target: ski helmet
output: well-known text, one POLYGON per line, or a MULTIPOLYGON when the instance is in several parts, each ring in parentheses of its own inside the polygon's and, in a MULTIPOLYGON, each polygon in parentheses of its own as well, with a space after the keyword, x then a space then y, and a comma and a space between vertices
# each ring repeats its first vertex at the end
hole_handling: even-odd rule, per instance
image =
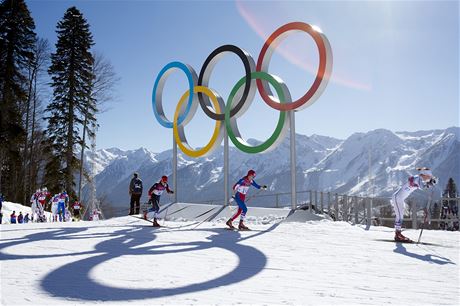
POLYGON ((161 181, 166 182, 168 182, 168 177, 166 176, 162 176, 161 181))
POLYGON ((247 176, 251 176, 255 177, 256 176, 256 172, 255 171, 251 169, 251 170, 248 171, 247 176))

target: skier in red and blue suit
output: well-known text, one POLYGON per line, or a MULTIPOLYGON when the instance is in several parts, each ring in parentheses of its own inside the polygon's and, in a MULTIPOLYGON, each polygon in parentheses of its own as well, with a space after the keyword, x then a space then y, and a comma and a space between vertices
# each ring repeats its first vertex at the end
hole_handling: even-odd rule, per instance
POLYGON ((238 229, 241 230, 249 230, 249 228, 244 225, 244 221, 247 211, 247 207, 245 203, 245 197, 251 185, 258 189, 266 190, 267 186, 265 185, 261 186, 257 184, 254 180, 256 174, 254 170, 249 170, 246 176, 240 179, 233 187, 234 198, 238 205, 238 211, 225 223, 229 228, 233 229, 235 228, 232 223, 239 215, 241 215, 239 224, 238 229))
MULTIPOLYGON (((158 213, 160 209, 159 203, 160 201, 160 197, 163 193, 165 190, 168 194, 172 194, 175 192, 171 190, 170 189, 168 183, 168 177, 163 175, 161 179, 158 183, 154 183, 151 188, 150 188, 148 193, 150 197, 150 201, 148 201, 152 204, 152 208, 148 210, 154 212, 154 216, 153 225, 155 227, 160 227, 160 225, 157 221, 158 213)), ((144 212, 144 219, 147 219, 147 212, 144 212)))

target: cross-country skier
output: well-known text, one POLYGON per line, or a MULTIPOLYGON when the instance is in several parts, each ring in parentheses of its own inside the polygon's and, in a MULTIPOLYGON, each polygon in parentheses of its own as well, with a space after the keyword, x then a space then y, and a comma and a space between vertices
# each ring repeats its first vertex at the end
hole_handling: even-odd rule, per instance
POLYGON ((59 216, 59 220, 60 222, 64 222, 66 221, 65 218, 66 209, 65 208, 66 204, 69 200, 69 198, 66 192, 64 190, 59 196, 57 212, 59 216))
POLYGON ((412 241, 401 233, 401 228, 403 221, 405 199, 409 197, 412 192, 418 189, 427 189, 434 186, 437 182, 435 177, 433 177, 431 170, 427 168, 417 168, 419 175, 411 176, 409 177, 407 182, 394 193, 391 201, 395 211, 395 235, 394 240, 401 242, 409 242, 412 241))
POLYGON ((79 199, 75 199, 75 200, 72 206, 73 210, 73 216, 77 219, 75 220, 80 220, 80 210, 82 206, 82 204, 77 200, 79 199))
MULTIPOLYGON (((154 216, 153 225, 155 227, 161 227, 160 226, 157 221, 157 218, 159 209, 159 205, 160 197, 165 190, 168 194, 172 194, 175 192, 171 190, 170 190, 169 186, 167 182, 168 181, 168 177, 166 176, 162 176, 161 180, 157 183, 153 184, 148 193, 150 198, 150 201, 152 205, 152 211, 154 212, 154 216)), ((144 212, 144 218, 147 219, 147 212, 144 212)))
POLYGON ((49 191, 48 193, 46 186, 42 189, 37 189, 35 193, 36 194, 33 194, 30 201, 31 205, 32 221, 37 222, 46 222, 46 218, 44 210, 46 201, 46 199, 49 195, 49 191))
POLYGON ((52 222, 57 222, 58 216, 58 206, 60 194, 56 194, 50 199, 51 205, 51 210, 52 218, 52 222))
POLYGON ((245 197, 251 185, 258 189, 266 190, 267 186, 265 185, 261 186, 257 184, 254 180, 256 174, 254 170, 249 170, 246 176, 240 179, 233 187, 233 197, 238 205, 238 211, 225 223, 229 228, 233 229, 235 228, 232 223, 239 215, 241 215, 239 224, 238 229, 241 230, 249 230, 248 226, 245 226, 243 222, 245 218, 247 211, 247 207, 245 203, 245 197))
POLYGON ((31 220, 37 222, 38 222, 39 211, 38 204, 39 206, 38 199, 39 195, 41 191, 40 189, 37 189, 35 193, 32 195, 30 200, 31 206, 31 210, 32 216, 31 220))

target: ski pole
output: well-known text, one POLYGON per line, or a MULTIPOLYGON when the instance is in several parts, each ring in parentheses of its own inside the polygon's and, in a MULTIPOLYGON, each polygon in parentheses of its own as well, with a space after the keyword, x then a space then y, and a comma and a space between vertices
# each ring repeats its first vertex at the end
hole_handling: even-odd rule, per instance
POLYGON ((424 220, 423 227, 421 227, 421 229, 418 240, 416 244, 419 244, 421 239, 422 234, 427 222, 429 210, 431 205, 432 198, 434 190, 434 188, 430 194, 428 202, 424 210, 424 220))

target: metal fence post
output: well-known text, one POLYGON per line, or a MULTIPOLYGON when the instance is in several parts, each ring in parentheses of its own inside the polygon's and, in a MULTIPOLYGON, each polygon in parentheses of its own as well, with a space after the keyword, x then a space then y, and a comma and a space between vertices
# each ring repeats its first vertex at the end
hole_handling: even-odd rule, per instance
POLYGON ((355 224, 358 224, 359 222, 358 214, 359 206, 359 201, 357 197, 358 196, 354 196, 353 198, 354 200, 354 204, 353 206, 355 214, 355 224))
POLYGON ((314 200, 315 198, 314 205, 314 211, 316 212, 318 208, 318 193, 315 189, 314 194, 314 200))
POLYGON ((323 196, 323 192, 320 192, 320 200, 321 210, 321 214, 325 213, 324 212, 324 207, 323 196))
POLYGON ((366 223, 367 227, 370 227, 372 223, 371 219, 372 217, 371 206, 371 202, 370 198, 366 198, 365 200, 366 205, 367 221, 366 223))
POLYGON ((310 203, 309 212, 312 213, 313 204, 312 201, 313 200, 312 193, 313 195, 312 190, 309 191, 310 203))
POLYGON ((411 204, 412 220, 412 227, 413 229, 417 229, 417 206, 415 201, 411 201, 410 204, 411 204))
POLYGON ((344 217, 344 221, 348 222, 349 220, 349 199, 348 195, 345 195, 345 199, 344 203, 345 201, 344 211, 345 215, 344 217))
POLYGON ((336 221, 339 221, 339 201, 338 197, 339 197, 337 193, 335 195, 335 217, 336 221))

